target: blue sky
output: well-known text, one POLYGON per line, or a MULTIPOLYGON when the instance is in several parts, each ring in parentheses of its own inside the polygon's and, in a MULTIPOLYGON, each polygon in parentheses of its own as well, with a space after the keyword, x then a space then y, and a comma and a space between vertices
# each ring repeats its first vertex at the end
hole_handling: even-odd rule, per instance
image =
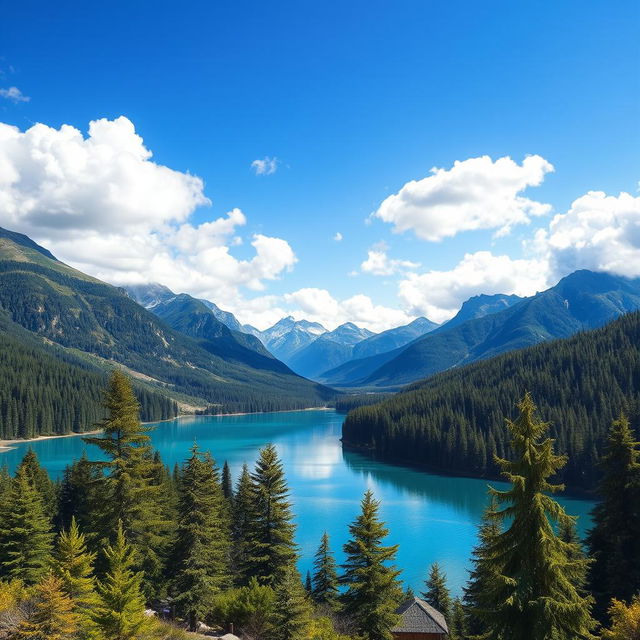
MULTIPOLYGON (((319 320, 329 325, 349 319, 378 330, 426 313, 442 321, 467 297, 480 292, 531 293, 577 267, 603 269, 631 276, 640 276, 637 188, 640 177, 640 5, 636 2, 337 2, 44 3, 27 1, 5 5, 0 28, 0 121, 23 132, 40 122, 50 128, 46 136, 0 137, 0 206, 0 224, 31 234, 70 263, 116 283, 162 277, 170 286, 210 298, 252 323, 267 325, 284 312, 319 320), (56 162, 67 162, 69 139, 58 132, 66 124, 87 136, 90 121, 128 118, 158 165, 202 178, 202 186, 178 184, 171 194, 167 182, 139 179, 134 193, 118 186, 124 170, 103 173, 69 160, 53 188, 40 160, 44 147, 56 162), (425 183, 406 211, 406 197, 394 203, 386 220, 370 215, 409 181, 427 179, 431 167, 443 168, 442 184, 425 183), (245 219, 207 237, 197 225, 221 218, 238 207, 245 219), (104 200, 115 188, 140 204, 119 217, 104 200), (508 187, 527 156, 538 155, 554 168, 522 171, 523 189, 508 187), (159 265, 132 255, 146 245, 167 258, 159 265), (275 173, 256 175, 252 161, 276 158, 275 173), (452 166, 484 155, 492 159, 483 166, 465 165, 453 176, 452 166), (450 213, 460 224, 436 241, 450 213), (156 196, 161 200, 156 220, 144 206, 156 196), (513 164, 496 171, 491 163, 508 156, 513 164), (515 221, 507 232, 500 231, 510 210, 515 221), (256 235, 288 244, 265 240, 260 251, 253 245, 256 235), (607 194, 579 202, 590 190, 607 194), (177 242, 174 236, 185 223, 190 226, 177 242), (527 207, 522 197, 549 207, 527 207), (376 260, 363 267, 371 250, 376 260), (140 242, 124 249, 134 235, 140 242), (49 215, 62 208, 67 217, 49 215), (424 225, 437 230, 425 237, 424 225), (444 199, 449 209, 436 210, 444 199)), ((114 150, 108 162, 120 162, 134 133, 123 126, 104 131, 100 141, 114 150)), ((139 157, 137 167, 145 177, 150 159, 139 157)))

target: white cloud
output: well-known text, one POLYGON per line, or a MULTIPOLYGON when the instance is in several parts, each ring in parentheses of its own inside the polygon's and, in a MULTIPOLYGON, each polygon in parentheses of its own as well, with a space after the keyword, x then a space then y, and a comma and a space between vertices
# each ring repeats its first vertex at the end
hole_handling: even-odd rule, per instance
POLYGON ((336 232, 333 239, 337 242, 341 242, 343 240, 343 236, 340 232, 336 232))
POLYGON ((406 278, 399 283, 399 297, 410 315, 424 315, 435 322, 443 322, 455 315, 463 302, 472 296, 480 294, 515 294, 523 296, 531 295, 548 287, 548 268, 546 260, 532 259, 513 259, 506 255, 494 256, 490 251, 479 251, 472 254, 467 254, 453 269, 446 271, 433 270, 422 274, 408 274, 406 278))
POLYGON ((547 230, 539 230, 532 245, 533 249, 547 255, 552 273, 558 278, 579 269, 602 271, 632 277, 640 277, 640 198, 624 192, 616 196, 608 196, 600 191, 590 191, 573 202, 568 213, 554 216, 547 230))
POLYGON ((326 289, 312 288, 304 288, 283 296, 287 315, 292 315, 297 319, 306 319, 319 322, 330 330, 348 321, 376 332, 411 322, 415 317, 399 309, 374 304, 370 297, 362 294, 358 294, 342 300, 337 300, 326 289))
POLYGON ((263 159, 257 159, 251 162, 251 166, 254 170, 257 175, 269 175, 273 174, 277 171, 278 163, 278 158, 274 156, 274 157, 265 156, 263 159))
POLYGON ((389 258, 387 254, 387 247, 385 243, 380 243, 368 250, 367 259, 361 263, 361 270, 365 273, 378 276, 387 276, 392 275, 398 272, 418 268, 420 264, 412 261, 389 258))
POLYGON ((20 89, 14 86, 6 88, 0 88, 0 97, 10 100, 15 103, 24 102, 29 102, 31 98, 23 94, 20 89))
POLYGON ((240 209, 233 209, 224 216, 195 225, 189 220, 196 207, 210 204, 200 178, 151 162, 152 155, 128 119, 121 117, 113 121, 99 120, 90 123, 88 137, 67 124, 57 130, 38 123, 23 133, 11 126, 0 124, 0 225, 26 233, 52 250, 59 258, 99 278, 118 284, 151 281, 162 282, 173 289, 216 300, 232 301, 241 298, 240 287, 256 291, 264 289, 265 281, 275 279, 295 265, 296 256, 286 240, 256 233, 251 237, 254 256, 241 260, 231 254, 231 247, 240 244, 238 229, 246 225, 246 216, 240 209))
POLYGON ((541 184, 546 173, 554 170, 550 163, 536 154, 525 158, 520 166, 509 157, 503 157, 493 162, 488 155, 455 162, 451 169, 432 168, 430 176, 406 183, 399 192, 385 199, 373 216, 394 225, 394 232, 413 231, 418 237, 430 241, 439 241, 465 231, 483 229, 496 229, 499 235, 507 234, 513 225, 529 223, 532 216, 544 215, 550 212, 550 205, 531 200, 520 195, 527 187, 541 184))

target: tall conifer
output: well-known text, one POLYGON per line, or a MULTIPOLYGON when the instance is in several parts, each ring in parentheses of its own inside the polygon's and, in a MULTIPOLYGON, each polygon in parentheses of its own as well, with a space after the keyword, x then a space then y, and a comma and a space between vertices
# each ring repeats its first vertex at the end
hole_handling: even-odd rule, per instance
POLYGON ((97 584, 100 603, 95 612, 94 619, 108 640, 137 640, 149 626, 149 622, 144 612, 144 598, 142 592, 142 574, 134 570, 133 548, 126 541, 122 523, 118 523, 116 538, 113 545, 108 545, 104 551, 107 563, 107 573, 104 579, 97 584))
POLYGON ((361 503, 361 513, 349 528, 352 538, 343 546, 348 559, 343 566, 344 574, 340 581, 348 587, 342 597, 345 614, 353 620, 359 635, 368 640, 392 640, 391 630, 400 619, 395 612, 402 598, 401 584, 398 579, 399 571, 388 564, 394 560, 398 546, 383 546, 381 542, 389 532, 378 518, 379 502, 375 500, 371 491, 367 491, 361 503))
POLYGON ((214 596, 228 583, 229 571, 229 537, 224 500, 219 480, 219 474, 214 462, 208 454, 201 455, 195 445, 180 475, 178 514, 178 525, 176 541, 174 590, 177 609, 188 621, 190 630, 195 632, 198 619, 204 616, 214 596))
POLYGON ((548 479, 566 463, 566 457, 554 454, 552 439, 543 438, 549 426, 535 417, 536 408, 528 393, 519 404, 520 416, 514 421, 506 421, 512 437, 511 445, 515 453, 515 461, 497 459, 503 474, 512 486, 508 491, 491 490, 499 504, 506 506, 494 516, 509 527, 493 539, 486 555, 495 572, 492 583, 487 585, 487 607, 479 611, 487 628, 486 637, 507 640, 571 640, 592 638, 591 599, 581 593, 579 581, 585 570, 586 561, 575 553, 580 551, 571 543, 566 543, 555 533, 554 524, 572 520, 549 494, 561 490, 563 486, 551 484, 548 479))
POLYGON ((285 478, 282 464, 273 445, 269 444, 261 450, 252 478, 252 510, 253 520, 246 562, 248 576, 257 578, 260 583, 274 587, 283 576, 287 567, 295 562, 297 555, 294 540, 294 527, 288 488, 285 478))
POLYGON ((275 597, 273 619, 270 640, 305 640, 309 637, 308 632, 311 619, 311 607, 301 581, 299 573, 292 563, 284 569, 275 591, 275 597))
POLYGON ((12 481, 10 489, 0 515, 0 576, 21 579, 28 585, 36 584, 47 572, 50 566, 53 536, 51 529, 51 523, 45 511, 43 498, 28 475, 26 467, 19 467, 12 481))
POLYGON ((335 560, 331 551, 328 533, 324 532, 319 546, 314 559, 314 570, 312 582, 313 586, 312 593, 315 602, 321 605, 325 605, 334 610, 338 607, 339 584, 338 579, 335 560))
POLYGON ((254 531, 253 527, 255 519, 252 484, 251 477, 248 467, 244 464, 236 485, 232 510, 231 528, 233 544, 231 554, 232 568, 235 581, 238 586, 244 586, 248 584, 250 577, 249 572, 250 568, 249 563, 251 542, 254 531))
POLYGON ((423 599, 437 610, 444 615, 448 623, 451 617, 452 603, 451 596, 446 581, 446 576, 437 562, 431 565, 428 576, 425 582, 426 591, 421 594, 423 599))
POLYGON ((612 424, 600 466, 603 475, 599 490, 600 501, 593 510, 593 528, 589 533, 587 542, 590 554, 594 561, 589 571, 589 586, 596 599, 596 613, 601 620, 605 618, 606 611, 612 598, 629 601, 634 594, 640 592, 640 451, 627 417, 623 415, 612 424))

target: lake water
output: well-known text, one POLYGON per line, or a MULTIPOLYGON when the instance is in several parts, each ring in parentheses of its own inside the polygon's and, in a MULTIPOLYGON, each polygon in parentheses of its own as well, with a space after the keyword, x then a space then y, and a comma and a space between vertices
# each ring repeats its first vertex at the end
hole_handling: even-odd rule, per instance
MULTIPOLYGON (((260 447, 270 442, 275 444, 282 459, 290 488, 297 524, 297 539, 301 554, 300 569, 305 575, 324 530, 328 530, 338 562, 343 559, 342 546, 348 538, 348 526, 359 513, 359 503, 366 489, 371 489, 381 502, 381 515, 390 530, 387 542, 400 544, 396 565, 402 569, 402 579, 417 591, 421 590, 427 569, 436 560, 445 568, 453 593, 459 593, 466 579, 470 553, 476 542, 477 526, 486 503, 487 480, 443 476, 380 463, 355 453, 343 451, 339 440, 344 416, 333 411, 302 411, 294 412, 215 417, 188 417, 158 424, 152 434, 153 445, 160 451, 163 461, 171 467, 185 459, 194 442, 203 450, 210 450, 220 466, 227 460, 236 480, 244 462, 253 465, 260 447)), ((0 456, 0 462, 7 462, 12 472, 30 445, 53 477, 58 477, 66 465, 86 450, 90 458, 97 456, 97 448, 86 445, 77 436, 21 444, 0 456)), ((589 525, 589 512, 593 503, 583 500, 560 498, 568 513, 579 516, 579 528, 582 534, 589 525)))

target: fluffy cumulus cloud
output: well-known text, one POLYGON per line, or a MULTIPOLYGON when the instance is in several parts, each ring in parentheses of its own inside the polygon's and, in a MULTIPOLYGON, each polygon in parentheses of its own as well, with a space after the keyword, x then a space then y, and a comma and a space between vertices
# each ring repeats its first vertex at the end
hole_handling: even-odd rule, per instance
POLYGON ((547 255, 551 272, 558 278, 578 269, 602 271, 630 277, 640 277, 640 198, 623 192, 617 196, 609 196, 600 191, 591 191, 574 201, 568 212, 554 217, 547 229, 538 231, 533 244, 534 250, 547 255))
POLYGON ((455 162, 451 169, 432 168, 430 175, 422 179, 408 182, 398 192, 384 200, 373 216, 393 225, 394 232, 412 231, 420 238, 430 241, 439 241, 465 231, 484 229, 495 229, 500 236, 508 233, 513 225, 530 223, 532 217, 544 215, 550 212, 551 206, 524 197, 522 193, 527 187, 540 185, 547 173, 553 170, 553 166, 545 159, 537 155, 527 156, 520 165, 507 156, 494 161, 490 157, 484 156, 455 162))
POLYGON ((303 318, 322 323, 327 329, 332 329, 345 322, 349 321, 376 332, 411 322, 415 317, 399 309, 374 304, 370 297, 362 294, 358 294, 343 300, 337 300, 326 289, 312 288, 304 288, 283 296, 284 308, 297 319, 303 318))
POLYGON ((467 254, 452 270, 442 271, 433 270, 422 274, 409 274, 399 284, 399 298, 411 315, 423 315, 436 322, 443 322, 454 316, 463 302, 473 295, 502 293, 528 296, 549 287, 547 261, 535 258, 529 259, 513 259, 506 255, 496 256, 488 251, 479 251, 472 254, 467 254))
POLYGON ((274 174, 277 170, 279 161, 277 157, 272 157, 266 156, 263 158, 252 161, 251 166, 257 175, 269 175, 274 174))
POLYGON ((242 243, 237 231, 248 222, 243 212, 235 209, 220 217, 195 225, 190 220, 195 208, 210 205, 201 178, 152 162, 152 154, 126 117, 91 122, 86 137, 76 128, 64 124, 59 130, 38 123, 23 133, 15 127, 0 124, 0 224, 27 233, 48 247, 63 260, 94 275, 114 283, 157 281, 175 289, 214 299, 233 300, 240 297, 239 287, 260 291, 268 280, 276 279, 295 265, 296 256, 286 240, 256 233, 250 238, 253 256, 241 260, 232 254, 232 248, 242 243))
POLYGON ((7 88, 0 88, 0 97, 11 101, 15 103, 25 102, 29 102, 31 98, 28 96, 24 95, 20 89, 14 86, 11 86, 7 88))
POLYGON ((396 259, 389 258, 387 254, 388 246, 384 243, 379 243, 368 251, 366 260, 361 263, 361 268, 362 272, 372 275, 381 276, 389 276, 399 272, 415 269, 419 267, 419 263, 406 260, 396 259))

